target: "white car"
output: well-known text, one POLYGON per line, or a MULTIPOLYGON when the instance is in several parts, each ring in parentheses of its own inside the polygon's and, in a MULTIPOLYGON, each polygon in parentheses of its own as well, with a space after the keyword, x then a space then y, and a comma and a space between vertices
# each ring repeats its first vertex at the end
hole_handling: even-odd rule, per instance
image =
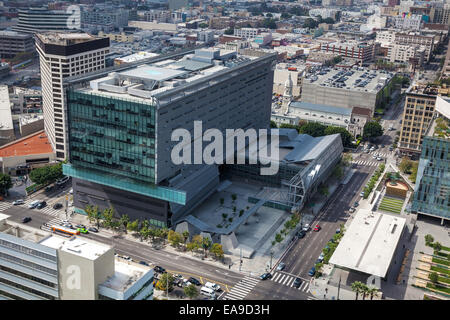
POLYGON ((305 225, 302 230, 306 232, 310 230, 310 225, 309 224, 305 224, 305 225))
POLYGON ((221 290, 220 286, 214 283, 210 282, 206 282, 204 286, 211 289, 215 291, 219 291, 221 290))
POLYGON ((41 201, 39 200, 35 200, 29 204, 28 208, 31 209, 35 208, 41 201))
POLYGON ((378 157, 377 156, 377 161, 382 161, 383 159, 384 158, 378 157))
POLYGON ((19 200, 15 200, 13 203, 13 205, 20 205, 25 203, 23 199, 17 199, 19 200))

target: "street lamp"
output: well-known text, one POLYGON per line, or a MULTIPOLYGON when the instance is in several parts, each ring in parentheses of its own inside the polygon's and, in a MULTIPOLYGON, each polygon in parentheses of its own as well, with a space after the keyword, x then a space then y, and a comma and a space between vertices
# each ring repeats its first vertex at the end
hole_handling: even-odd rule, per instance
POLYGON ((274 253, 274 252, 272 249, 270 252, 271 257, 270 262, 270 271, 272 268, 272 260, 274 253))

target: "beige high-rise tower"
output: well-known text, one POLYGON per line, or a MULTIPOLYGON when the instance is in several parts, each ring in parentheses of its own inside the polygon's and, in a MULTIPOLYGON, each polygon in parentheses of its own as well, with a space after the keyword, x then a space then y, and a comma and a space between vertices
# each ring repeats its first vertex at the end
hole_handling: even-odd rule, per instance
POLYGON ((85 74, 105 68, 105 56, 109 51, 109 38, 98 38, 85 33, 51 33, 36 34, 36 47, 40 57, 41 81, 43 101, 44 123, 45 130, 55 152, 57 160, 64 160, 67 156, 67 112, 65 102, 63 83, 63 79, 68 77, 85 74))

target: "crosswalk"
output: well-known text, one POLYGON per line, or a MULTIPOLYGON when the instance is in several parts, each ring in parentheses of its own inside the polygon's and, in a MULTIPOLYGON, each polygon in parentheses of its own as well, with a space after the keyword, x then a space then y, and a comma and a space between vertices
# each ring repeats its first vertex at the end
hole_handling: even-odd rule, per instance
POLYGON ((223 299, 226 300, 243 300, 254 287, 259 283, 260 279, 257 279, 252 277, 246 276, 238 283, 226 294, 224 295, 223 299))
MULTIPOLYGON (((285 285, 289 287, 294 287, 294 280, 298 277, 282 272, 276 272, 270 280, 280 284, 285 285)), ((302 282, 299 287, 298 290, 308 293, 310 288, 309 287, 310 282, 307 280, 302 279, 302 282)))
POLYGON ((13 204, 9 202, 2 201, 1 203, 0 201, 0 212, 1 212, 8 209, 13 206, 13 204))
MULTIPOLYGON (((64 213, 64 208, 57 209, 53 209, 53 204, 51 204, 47 203, 46 207, 45 207, 41 209, 33 209, 45 214, 48 215, 55 217, 59 217, 60 215, 60 214, 64 213)), ((20 206, 28 207, 28 205, 32 202, 36 200, 34 199, 28 199, 24 202, 26 203, 20 206)))
POLYGON ((376 162, 364 160, 359 160, 357 161, 353 161, 352 163, 357 165, 364 166, 377 166, 381 164, 382 162, 383 161, 376 162))

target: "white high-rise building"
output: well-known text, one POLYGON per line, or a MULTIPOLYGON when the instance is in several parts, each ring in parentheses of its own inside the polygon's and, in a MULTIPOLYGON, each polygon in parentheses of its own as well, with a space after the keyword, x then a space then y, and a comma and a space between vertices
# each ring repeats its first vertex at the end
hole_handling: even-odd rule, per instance
POLYGON ((87 73, 105 68, 105 56, 109 51, 109 38, 98 38, 85 33, 43 33, 36 36, 36 47, 40 57, 41 79, 45 130, 56 154, 57 160, 64 160, 67 156, 67 124, 66 126, 67 113, 64 96, 63 83, 63 79, 67 77, 86 74, 87 73))

